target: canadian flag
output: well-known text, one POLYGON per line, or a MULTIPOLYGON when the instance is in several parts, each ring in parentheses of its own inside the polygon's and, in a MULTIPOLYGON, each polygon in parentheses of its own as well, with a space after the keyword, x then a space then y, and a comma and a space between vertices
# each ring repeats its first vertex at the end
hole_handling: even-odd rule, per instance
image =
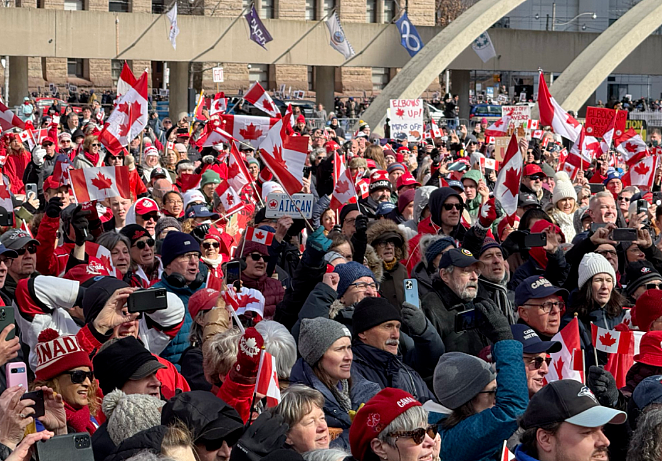
POLYGON ((615 125, 617 117, 618 111, 619 110, 615 110, 612 119, 606 129, 600 144, 601 149, 601 153, 609 152, 611 146, 615 131, 615 125))
POLYGON ((35 141, 31 130, 27 130, 21 131, 18 135, 22 143, 23 142, 27 142, 29 147, 29 150, 32 151, 35 146, 35 141))
POLYGON ((241 315, 248 311, 254 312, 263 317, 265 301, 264 295, 259 290, 242 287, 240 291, 236 294, 237 306, 236 310, 237 315, 241 315))
POLYGON ((206 138, 203 144, 203 147, 215 147, 221 144, 230 144, 234 139, 232 135, 219 127, 214 127, 212 123, 207 123, 207 129, 206 138))
POLYGON ((0 131, 5 131, 15 127, 22 129, 22 130, 26 128, 24 122, 19 118, 9 109, 0 101, 0 131))
POLYGON ((539 82, 538 101, 540 122, 545 126, 551 126, 553 131, 558 134, 573 142, 577 140, 580 134, 582 128, 581 124, 560 106, 550 94, 542 72, 539 73, 539 82))
POLYGON ((246 239, 251 241, 269 246, 271 245, 275 234, 271 232, 260 229, 251 228, 247 228, 246 233, 246 239))
POLYGON ((501 204, 507 216, 510 216, 516 213, 523 165, 523 159, 520 151, 518 145, 517 137, 513 134, 510 141, 500 170, 497 179, 494 190, 494 196, 501 204))
POLYGON ((559 171, 565 171, 573 182, 576 178, 579 168, 576 166, 566 162, 567 163, 560 164, 558 169, 556 170, 559 171))
POLYGON ((232 142, 229 156, 228 157, 228 178, 227 180, 235 191, 241 192, 245 186, 253 182, 253 178, 249 173, 243 160, 234 142, 232 142))
POLYGON ((0 205, 5 211, 9 212, 13 212, 14 207, 13 206, 13 202, 11 197, 10 190, 6 185, 0 183, 0 205))
POLYGON ((652 189, 658 164, 658 158, 655 156, 650 156, 644 158, 635 165, 630 167, 627 172, 623 175, 621 179, 624 187, 631 186, 645 186, 652 189))
POLYGON ((649 154, 646 144, 639 134, 633 129, 631 128, 621 136, 614 139, 614 144, 617 152, 621 154, 625 163, 630 166, 634 165, 649 154))
POLYGON ((507 136, 507 132, 511 121, 511 116, 503 114, 501 118, 496 121, 485 130, 485 136, 492 136, 496 137, 507 136))
POLYGON ((292 116, 291 106, 289 106, 284 118, 278 120, 276 124, 269 130, 268 135, 260 145, 260 155, 267 167, 290 195, 300 192, 303 186, 303 170, 307 158, 308 148, 308 137, 300 136, 290 136, 286 134, 286 129, 292 116))
POLYGON ((79 203, 88 202, 92 200, 103 200, 110 197, 122 196, 124 198, 130 198, 129 173, 127 166, 118 166, 116 167, 97 167, 76 169, 69 171, 76 199, 79 203))
POLYGON ((257 108, 268 114, 272 117, 279 117, 280 114, 272 99, 257 80, 249 89, 244 96, 244 99, 252 104, 257 108))
POLYGON ((574 143, 565 162, 569 163, 577 167, 580 167, 585 169, 589 167, 594 157, 601 154, 602 150, 600 142, 595 137, 587 135, 583 126, 580 131, 580 135, 578 141, 574 143))
POLYGON ((267 400, 267 407, 275 407, 280 403, 281 399, 275 358, 264 349, 262 349, 258 370, 256 384, 254 393, 266 396, 267 400))
POLYGON ((212 101, 209 109, 209 113, 210 117, 216 114, 224 114, 227 110, 227 99, 222 91, 215 95, 212 101))
POLYGON ((531 136, 533 137, 531 138, 542 139, 544 132, 543 130, 534 130, 531 136))
POLYGON ((558 341, 562 343, 562 348, 559 352, 551 354, 552 360, 549 368, 549 372, 546 376, 546 381, 551 382, 563 379, 573 379, 583 382, 582 372, 577 371, 573 365, 574 359, 574 351, 581 351, 581 345, 579 333, 579 326, 578 319, 575 317, 560 331, 552 338, 552 341, 558 341))
POLYGON ((225 181, 218 186, 215 191, 219 197, 220 200, 223 205, 225 212, 225 216, 233 213, 243 208, 244 204, 236 191, 230 186, 229 182, 225 181))
POLYGON ((330 206, 331 210, 336 210, 340 208, 352 198, 356 196, 356 192, 350 172, 345 166, 337 152, 334 152, 334 170, 333 175, 335 184, 331 199, 330 206))
POLYGON ((527 129, 532 130, 538 130, 539 126, 539 122, 538 120, 534 120, 530 119, 528 120, 527 121, 527 129))
POLYGON ((430 131, 432 138, 441 138, 443 135, 436 122, 432 121, 430 124, 430 131))
POLYGON ((363 199, 367 198, 369 195, 369 184, 367 180, 365 179, 360 179, 356 184, 356 188, 359 196, 363 199))
POLYGON ((128 65, 125 61, 119 78, 117 84, 117 92, 118 100, 129 91, 129 90, 135 86, 137 80, 128 65))
POLYGON ((125 94, 121 97, 107 120, 99 136, 100 142, 112 153, 118 153, 136 137, 140 134, 147 124, 148 117, 147 86, 147 81, 148 75, 145 71, 133 87, 125 94))
POLYGON ((503 444, 502 453, 500 459, 500 461, 508 461, 515 460, 516 458, 514 454, 507 448, 507 440, 504 440, 503 444))
POLYGON ((225 114, 220 116, 223 123, 220 128, 236 139, 250 144, 257 149, 265 139, 269 130, 281 119, 277 118, 237 115, 229 115, 225 114))
POLYGON ((631 349, 634 343, 634 335, 629 331, 608 330, 591 323, 592 336, 592 340, 595 348, 600 351, 612 354, 627 354, 631 349))

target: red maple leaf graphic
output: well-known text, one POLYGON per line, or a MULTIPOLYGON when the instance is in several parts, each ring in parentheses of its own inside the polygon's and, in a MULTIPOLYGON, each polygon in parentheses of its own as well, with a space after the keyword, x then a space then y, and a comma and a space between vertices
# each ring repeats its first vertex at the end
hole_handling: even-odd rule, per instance
POLYGON ((503 120, 504 119, 501 119, 497 120, 494 124, 495 127, 499 127, 504 123, 503 120))
POLYGON ((145 235, 145 231, 138 230, 134 232, 133 240, 136 240, 140 238, 145 235))
POLYGON ((645 162, 639 162, 633 169, 637 174, 643 176, 647 174, 650 169, 651 168, 644 163, 645 162))
POLYGON ((11 197, 8 190, 5 186, 0 186, 0 199, 10 199, 11 197))
POLYGON ((592 143, 586 144, 586 150, 587 150, 592 153, 595 152, 597 152, 600 148, 601 146, 599 142, 596 142, 592 143))
POLYGON ((112 185, 112 180, 108 178, 106 178, 100 171, 95 178, 92 178, 91 182, 93 186, 94 186, 99 190, 110 189, 112 185))
POLYGON ((240 169, 239 166, 236 161, 235 161, 231 159, 229 163, 228 176, 228 178, 233 178, 237 177, 240 173, 240 169))
POLYGON ((103 255, 98 258, 103 265, 107 268, 111 268, 112 267, 111 260, 107 255, 103 255))
POLYGON ((286 168, 286 164, 282 156, 282 146, 280 145, 275 145, 274 148, 273 155, 275 163, 284 168, 286 168))
POLYGON ((599 337, 600 342, 604 345, 608 347, 612 346, 616 343, 616 339, 611 336, 609 332, 608 332, 603 335, 599 337))
POLYGON ((558 377, 559 380, 563 379, 563 367, 564 363, 562 358, 560 356, 559 359, 554 361, 554 366, 557 373, 558 377))
POLYGON ((271 208, 275 208, 278 204, 279 203, 275 200, 271 200, 273 201, 269 202, 269 205, 271 208))
POLYGON ((639 150, 637 144, 632 142, 627 142, 624 147, 627 151, 631 153, 635 153, 639 150))
POLYGON ((259 232, 254 234, 254 237, 260 240, 264 238, 264 234, 261 232, 259 232))
POLYGON ((271 102, 267 100, 263 100, 262 104, 266 112, 274 112, 274 108, 271 102))
POLYGON ((349 189, 349 185, 347 181, 345 180, 341 180, 337 182, 335 190, 338 194, 342 194, 346 193, 349 189))
POLYGON ((142 115, 142 105, 139 101, 135 101, 130 104, 129 109, 129 126, 132 126, 136 120, 138 120, 142 115))
POLYGON ((568 117, 566 121, 566 122, 576 128, 577 127, 581 124, 570 115, 568 113, 568 117))
POLYGON ((226 201, 228 205, 233 205, 234 201, 234 198, 232 194, 230 193, 229 192, 226 196, 226 201))
POLYGON ((251 303, 260 303, 259 299, 249 294, 248 294, 241 296, 241 306, 246 306, 251 303))
POLYGON ((520 179, 518 171, 513 168, 511 168, 506 171, 504 186, 514 195, 512 196, 517 196, 520 183, 520 179))
POLYGON ((402 117, 404 114, 405 113, 403 109, 399 108, 396 110, 396 114, 398 117, 402 117))
POLYGON ((247 125, 245 129, 240 129, 239 134, 246 140, 256 140, 264 134, 261 129, 257 129, 256 125, 252 124, 247 125))

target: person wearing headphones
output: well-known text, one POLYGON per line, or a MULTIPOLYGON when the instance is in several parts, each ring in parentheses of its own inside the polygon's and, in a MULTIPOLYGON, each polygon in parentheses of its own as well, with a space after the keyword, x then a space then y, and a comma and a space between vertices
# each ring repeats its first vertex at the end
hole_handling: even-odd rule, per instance
POLYGON ((188 339, 192 321, 188 308, 189 297, 200 289, 205 288, 205 274, 200 273, 200 260, 201 252, 199 244, 191 235, 181 232, 173 231, 168 233, 161 246, 161 257, 163 268, 163 273, 160 281, 153 285, 156 288, 164 288, 168 291, 176 294, 184 304, 186 311, 183 325, 178 333, 160 355, 175 365, 179 371, 179 362, 181 355, 189 345, 188 339))

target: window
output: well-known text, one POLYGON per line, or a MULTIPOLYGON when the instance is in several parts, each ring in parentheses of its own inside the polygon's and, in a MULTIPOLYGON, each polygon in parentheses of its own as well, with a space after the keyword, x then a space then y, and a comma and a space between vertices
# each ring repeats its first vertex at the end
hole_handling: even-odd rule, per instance
POLYGON ((251 4, 253 3, 252 0, 242 0, 242 9, 249 11, 251 4))
POLYGON ((162 14, 164 11, 165 7, 164 2, 164 0, 152 0, 152 14, 162 14))
POLYGON ((260 7, 259 15, 261 19, 274 19, 274 0, 261 0, 260 7))
POLYGON ((269 75, 268 68, 268 64, 252 64, 249 70, 249 83, 251 84, 257 80, 264 88, 268 88, 268 79, 269 75))
POLYGON ((112 12, 130 12, 129 0, 109 0, 109 11, 112 12))
POLYGON ((376 23, 377 21, 377 0, 367 0, 366 9, 366 22, 371 23, 376 23))
POLYGON ((388 24, 389 23, 393 20, 396 14, 396 7, 395 0, 384 0, 384 13, 383 22, 388 24))
POLYGON ((84 68, 83 59, 67 58, 67 71, 68 75, 73 76, 80 78, 84 78, 84 68))
POLYGON ((389 68, 380 68, 376 67, 372 69, 372 78, 373 90, 380 90, 384 89, 389 82, 390 78, 390 73, 389 68))
POLYGON ((305 5, 305 19, 308 20, 315 20, 318 18, 316 17, 317 1, 315 0, 306 0, 305 5))
POLYGON ((113 85, 115 88, 120 77, 123 66, 123 61, 121 60, 111 60, 111 76, 113 83, 113 85))
POLYGON ((335 0, 322 0, 323 2, 323 15, 328 15, 335 7, 335 0))
POLYGON ((82 10, 84 9, 83 4, 83 0, 65 0, 64 3, 64 10, 69 11, 77 11, 82 10))
POLYGON ((315 71, 315 67, 313 66, 308 66, 307 69, 308 89, 308 91, 315 91, 315 75, 314 77, 315 71))

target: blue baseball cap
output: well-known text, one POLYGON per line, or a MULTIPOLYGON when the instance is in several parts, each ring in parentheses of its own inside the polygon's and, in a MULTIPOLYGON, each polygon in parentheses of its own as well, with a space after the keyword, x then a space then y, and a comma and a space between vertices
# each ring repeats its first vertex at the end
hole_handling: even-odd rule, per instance
POLYGON ((448 187, 460 189, 462 191, 464 191, 464 187, 461 181, 455 180, 449 180, 448 182, 447 180, 448 186, 448 187))
POLYGON ((562 348, 560 341, 542 341, 536 332, 532 328, 525 324, 515 324, 510 327, 515 340, 523 344, 523 352, 529 354, 538 354, 543 352, 552 353, 559 352, 562 348))
POLYGON ((644 379, 637 385, 632 395, 633 403, 641 410, 642 410, 649 405, 655 403, 662 403, 662 375, 654 375, 656 376, 651 376, 644 379))
POLYGON ((210 218, 214 220, 219 219, 219 214, 211 212, 205 205, 198 204, 196 205, 192 205, 188 207, 186 214, 186 218, 210 218))
POLYGON ((7 254, 7 257, 12 258, 17 258, 18 256, 17 252, 15 250, 7 248, 4 244, 0 243, 0 255, 5 254, 7 254))
POLYGON ((468 267, 474 264, 478 264, 482 268, 485 264, 474 257, 473 253, 464 248, 453 248, 444 253, 439 263, 439 269, 450 267, 450 266, 464 268, 468 267))
POLYGON ((544 277, 535 275, 527 278, 518 285, 515 292, 515 307, 522 305, 531 299, 538 299, 547 297, 556 294, 558 294, 562 296, 564 300, 567 300, 568 294, 567 290, 555 286, 544 277))
POLYGON ((376 215, 386 215, 388 214, 396 208, 396 205, 390 202, 380 202, 376 210, 376 215))

